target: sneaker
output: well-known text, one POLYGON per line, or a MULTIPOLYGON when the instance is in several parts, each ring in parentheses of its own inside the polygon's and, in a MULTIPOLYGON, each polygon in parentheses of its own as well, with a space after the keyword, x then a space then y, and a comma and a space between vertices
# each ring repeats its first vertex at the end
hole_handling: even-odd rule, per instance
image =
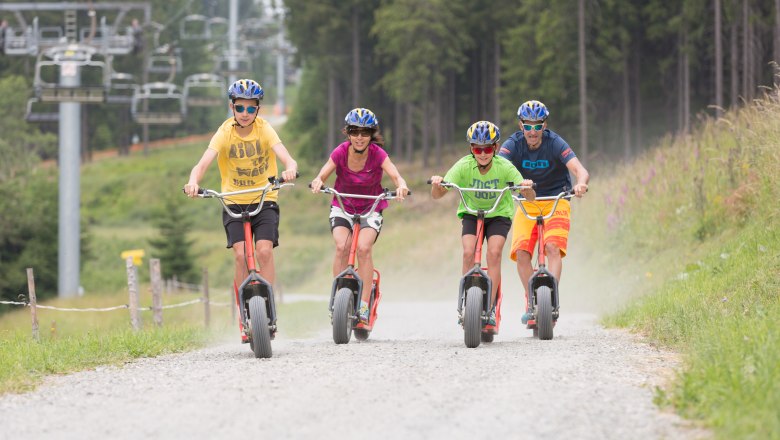
POLYGON ((521 319, 522 323, 523 324, 527 324, 529 320, 530 320, 533 318, 532 313, 528 312, 527 312, 523 314, 521 319))
POLYGON ((487 323, 487 325, 495 326, 496 324, 496 313, 495 309, 493 310, 492 310, 489 316, 487 323))
POLYGON ((360 322, 364 324, 368 324, 369 320, 369 310, 368 303, 366 302, 361 301, 361 305, 359 311, 359 318, 360 322))

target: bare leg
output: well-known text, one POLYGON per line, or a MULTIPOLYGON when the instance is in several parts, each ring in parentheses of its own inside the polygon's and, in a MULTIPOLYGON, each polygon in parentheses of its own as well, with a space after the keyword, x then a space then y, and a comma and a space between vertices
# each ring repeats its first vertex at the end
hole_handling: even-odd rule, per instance
POLYGON ((476 239, 476 235, 463 235, 462 238, 463 255, 462 270, 462 274, 464 274, 470 270, 474 265, 476 239))
POLYGON ((555 277, 558 282, 560 282, 562 270, 562 259, 559 247, 552 243, 545 243, 545 254, 547 258, 547 265, 548 269, 555 277))
POLYGON ((527 303, 529 296, 528 287, 528 283, 531 276, 533 272, 531 261, 532 256, 527 251, 519 250, 517 253, 517 268, 519 276, 525 292, 526 310, 529 308, 527 303))
POLYGON ((237 287, 241 285, 248 275, 247 264, 245 258, 245 241, 235 242, 232 248, 234 254, 235 270, 234 280, 237 287))
POLYGON ((374 268, 372 256, 372 247, 377 237, 377 233, 374 229, 368 228, 362 228, 359 235, 357 248, 358 274, 363 281, 363 286, 361 298, 362 301, 368 303, 370 298, 374 268))
POLYGON ((334 277, 343 271, 347 267, 350 248, 351 246, 351 230, 345 227, 337 227, 333 229, 332 233, 335 245, 335 251, 333 261, 333 275, 334 277))
POLYGON ((492 282, 491 303, 495 304, 498 287, 501 280, 501 261, 502 253, 506 238, 500 235, 494 235, 489 237, 487 243, 487 254, 488 274, 492 282))
POLYGON ((258 240, 256 243, 256 259, 259 266, 258 273, 262 277, 272 285, 275 280, 275 271, 273 255, 273 243, 269 240, 258 240))

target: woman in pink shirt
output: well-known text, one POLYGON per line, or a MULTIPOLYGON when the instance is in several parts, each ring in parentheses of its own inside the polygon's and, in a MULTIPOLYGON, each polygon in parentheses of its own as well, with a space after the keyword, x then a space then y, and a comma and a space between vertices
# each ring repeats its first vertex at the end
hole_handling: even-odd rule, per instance
MULTIPOLYGON (((312 192, 317 193, 332 172, 337 172, 334 187, 338 192, 365 195, 379 195, 384 191, 381 182, 385 172, 396 184, 398 197, 401 201, 408 193, 408 186, 383 148, 384 141, 379 131, 377 118, 370 110, 363 108, 354 108, 345 117, 346 126, 342 129, 347 139, 333 150, 328 160, 311 183, 312 192)), ((333 275, 336 276, 346 268, 351 245, 352 215, 366 213, 374 203, 371 199, 343 198, 345 213, 334 198, 331 208, 330 217, 331 229, 336 248, 333 263, 333 275)), ((365 280, 372 280, 373 274, 372 247, 378 236, 382 226, 382 212, 387 206, 387 201, 383 200, 378 204, 375 214, 361 221, 361 232, 357 246, 358 275, 365 280)), ((369 314, 368 303, 372 283, 366 281, 363 285, 359 317, 362 322, 367 323, 369 314)))

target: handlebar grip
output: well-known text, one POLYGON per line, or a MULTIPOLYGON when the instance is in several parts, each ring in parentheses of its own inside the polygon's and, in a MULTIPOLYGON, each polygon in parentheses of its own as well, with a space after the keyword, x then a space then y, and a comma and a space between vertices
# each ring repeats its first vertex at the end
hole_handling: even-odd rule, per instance
MULTIPOLYGON (((275 178, 275 181, 279 183, 277 184, 281 184, 285 183, 285 181, 284 177, 280 175, 279 177, 275 178)), ((296 176, 294 177, 298 178, 300 175, 301 174, 296 171, 296 176)))
MULTIPOLYGON (((432 184, 432 180, 430 179, 428 179, 427 182, 427 184, 432 184)), ((450 182, 442 181, 441 184, 447 184, 450 182)))
MULTIPOLYGON (((198 195, 202 195, 204 194, 206 190, 203 188, 199 188, 197 193, 198 195)), ((182 188, 182 190, 186 195, 186 191, 185 188, 182 188)))
MULTIPOLYGON (((397 197, 397 191, 388 191, 389 196, 392 197, 397 197)), ((413 193, 409 190, 406 195, 408 196, 412 194, 413 193)))

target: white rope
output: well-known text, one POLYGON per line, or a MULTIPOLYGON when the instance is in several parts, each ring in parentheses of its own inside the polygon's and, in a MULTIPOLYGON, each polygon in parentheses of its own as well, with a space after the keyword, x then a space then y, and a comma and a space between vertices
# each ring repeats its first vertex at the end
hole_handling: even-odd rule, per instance
POLYGON ((7 301, 6 301, 0 301, 0 304, 15 305, 22 305, 24 306, 29 305, 25 302, 7 301))
MULTIPOLYGON (((203 301, 202 298, 198 298, 193 300, 171 305, 162 306, 161 309, 167 309, 186 306, 187 305, 195 304, 203 301)), ((147 309, 147 310, 151 310, 151 307, 147 309)))
POLYGON ((210 301, 209 304, 214 306, 223 307, 229 307, 233 305, 233 303, 225 302, 220 302, 210 301))
POLYGON ((127 304, 123 305, 111 307, 101 308, 61 308, 52 306, 36 305, 36 308, 55 310, 59 311, 80 312, 103 312, 130 308, 127 304))

